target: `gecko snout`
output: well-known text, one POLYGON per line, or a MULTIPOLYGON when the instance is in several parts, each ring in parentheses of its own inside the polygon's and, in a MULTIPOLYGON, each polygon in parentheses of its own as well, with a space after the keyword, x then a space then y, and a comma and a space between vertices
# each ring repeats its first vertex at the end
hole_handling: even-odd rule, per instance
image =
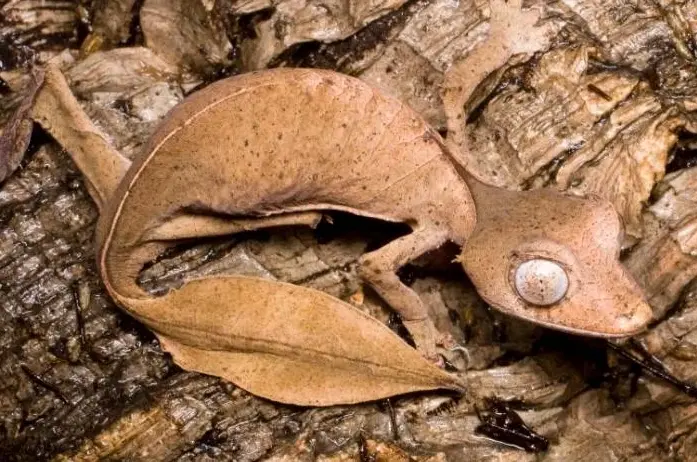
POLYGON ((459 260, 482 298, 493 307, 507 314, 557 330, 597 337, 615 337, 630 336, 642 331, 652 318, 652 312, 639 286, 623 266, 619 258, 622 238, 622 224, 619 216, 610 202, 564 195, 551 190, 533 190, 519 193, 507 193, 506 200, 500 200, 495 207, 482 207, 474 232, 463 246, 459 260))
POLYGON ((589 320, 589 326, 605 336, 612 337, 630 336, 642 331, 653 318, 653 313, 641 289, 620 263, 617 262, 605 269, 595 269, 592 279, 585 284, 593 291, 586 296, 587 302, 596 304, 592 311, 603 324, 589 320))
POLYGON ((614 249, 604 246, 562 244, 558 241, 541 238, 520 241, 512 244, 510 237, 488 232, 475 233, 461 255, 460 261, 482 298, 492 306, 505 313, 546 327, 577 334, 600 337, 620 337, 633 335, 643 330, 652 318, 652 312, 640 288, 615 255, 614 249))

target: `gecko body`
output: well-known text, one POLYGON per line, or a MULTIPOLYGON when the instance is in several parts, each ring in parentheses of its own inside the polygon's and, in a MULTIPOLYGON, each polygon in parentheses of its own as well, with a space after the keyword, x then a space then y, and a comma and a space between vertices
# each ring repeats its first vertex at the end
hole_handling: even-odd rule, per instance
MULTIPOLYGON (((59 71, 49 68, 33 112, 35 118, 67 149, 86 178, 89 191, 101 210, 96 240, 98 266, 107 290, 119 305, 154 331, 163 345, 183 367, 224 377, 259 395, 290 403, 323 405, 362 401, 421 389, 448 388, 463 390, 463 384, 425 361, 421 365, 394 334, 353 307, 316 290, 246 276, 210 276, 191 280, 162 296, 151 296, 136 281, 144 266, 173 245, 186 240, 289 225, 315 226, 325 212, 339 211, 408 225, 412 232, 360 257, 357 272, 402 318, 422 355, 434 359, 437 345, 445 341, 434 326, 424 302, 395 274, 403 265, 451 240, 462 249, 459 259, 483 299, 505 313, 558 330, 600 337, 629 336, 643 329, 652 317, 641 291, 619 262, 621 223, 610 203, 572 197, 548 190, 518 192, 489 187, 473 177, 455 160, 453 139, 463 140, 454 108, 464 104, 476 84, 516 52, 529 51, 517 27, 537 20, 521 11, 519 2, 492 1, 492 42, 475 51, 488 66, 477 68, 459 63, 452 72, 464 86, 446 78, 443 95, 449 127, 448 140, 444 140, 408 106, 361 81, 335 72, 307 69, 279 69, 249 73, 219 81, 190 96, 171 111, 132 163, 109 146, 80 110, 59 71), (333 316, 360 341, 367 332, 380 331, 372 345, 398 348, 408 367, 366 361, 363 356, 348 358, 345 350, 306 347, 322 341, 317 331, 328 327, 312 318, 311 310, 333 316), (311 381, 312 370, 324 358, 332 357, 334 371, 320 385, 311 381), (52 115, 58 106, 71 115, 73 123, 64 127, 52 115), (384 375, 401 384, 382 388, 384 375)), ((334 338, 341 344, 341 328, 334 338)))

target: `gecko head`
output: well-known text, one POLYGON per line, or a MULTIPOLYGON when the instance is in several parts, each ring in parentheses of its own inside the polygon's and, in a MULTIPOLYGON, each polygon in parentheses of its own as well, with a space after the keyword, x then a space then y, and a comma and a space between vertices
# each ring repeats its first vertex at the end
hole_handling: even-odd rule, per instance
POLYGON ((536 190, 522 193, 507 193, 507 199, 492 210, 478 210, 478 222, 472 235, 464 246, 460 261, 483 299, 500 311, 542 325, 567 332, 600 337, 617 337, 633 335, 644 329, 653 316, 639 286, 626 271, 619 260, 623 228, 619 217, 611 204, 603 201, 576 198, 547 190, 536 190))

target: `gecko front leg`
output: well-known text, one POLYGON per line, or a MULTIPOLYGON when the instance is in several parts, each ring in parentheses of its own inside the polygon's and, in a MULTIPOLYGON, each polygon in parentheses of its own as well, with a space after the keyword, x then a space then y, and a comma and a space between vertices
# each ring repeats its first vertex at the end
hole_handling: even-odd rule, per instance
POLYGON ((359 275, 400 315, 405 326, 411 335, 418 349, 428 358, 433 360, 437 358, 435 346, 438 341, 438 333, 428 313, 428 309, 417 293, 401 282, 396 273, 402 266, 429 251, 438 248, 447 241, 448 235, 446 231, 431 227, 424 226, 416 229, 410 234, 395 240, 377 250, 363 255, 359 261, 359 275))
POLYGON ((485 42, 465 57, 455 62, 446 73, 441 89, 441 97, 444 107, 448 134, 446 143, 453 152, 462 152, 467 150, 464 128, 466 115, 464 107, 480 83, 490 74, 503 67, 512 56, 521 53, 533 53, 544 49, 548 44, 549 26, 541 27, 535 26, 539 19, 539 12, 534 10, 522 11, 522 0, 490 0, 491 11, 489 35, 485 42))

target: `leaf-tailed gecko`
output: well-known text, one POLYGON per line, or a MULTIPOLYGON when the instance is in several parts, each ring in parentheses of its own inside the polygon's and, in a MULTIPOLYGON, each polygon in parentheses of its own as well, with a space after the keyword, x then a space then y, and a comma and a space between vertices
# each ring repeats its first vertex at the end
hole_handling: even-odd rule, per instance
POLYGON ((329 71, 305 69, 276 69, 245 74, 219 81, 191 95, 170 112, 133 163, 115 151, 79 108, 59 71, 49 68, 32 114, 69 152, 83 174, 101 215, 96 235, 98 267, 107 290, 120 306, 151 328, 182 367, 225 377, 252 392, 278 401, 322 405, 370 400, 410 391, 443 387, 461 390, 464 384, 422 359, 381 324, 347 304, 314 290, 243 276, 219 276, 195 279, 159 298, 146 293, 135 281, 143 266, 178 241, 288 225, 315 225, 325 211, 341 211, 410 225, 412 232, 360 257, 359 274, 401 316, 422 355, 433 359, 439 336, 421 298, 398 278, 396 271, 410 261, 450 240, 463 249, 458 259, 485 301, 502 312, 559 330, 593 336, 627 336, 642 330, 652 316, 639 288, 619 262, 621 223, 613 207, 605 202, 567 196, 548 190, 517 192, 488 187, 468 174, 451 153, 465 144, 461 130, 463 107, 476 85, 515 54, 538 50, 545 30, 534 26, 538 15, 520 10, 520 0, 492 0, 489 39, 449 72, 442 90, 449 130, 447 143, 410 108, 357 79, 329 71))

